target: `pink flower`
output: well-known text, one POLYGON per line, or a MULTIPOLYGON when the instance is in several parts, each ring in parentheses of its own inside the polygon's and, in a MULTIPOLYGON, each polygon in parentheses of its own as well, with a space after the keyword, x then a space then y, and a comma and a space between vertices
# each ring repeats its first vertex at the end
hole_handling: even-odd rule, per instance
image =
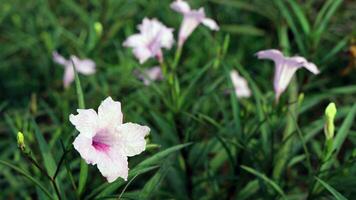
POLYGON ((274 61, 275 65, 274 84, 274 88, 276 95, 276 101, 278 101, 281 94, 285 91, 293 76, 296 71, 300 68, 304 67, 308 70, 314 74, 319 74, 319 71, 317 67, 314 63, 308 62, 305 58, 298 56, 289 57, 285 57, 279 50, 271 49, 270 50, 266 50, 257 52, 256 54, 259 59, 269 59, 274 61))
POLYGON ((89 59, 84 59, 82 60, 77 57, 73 55, 70 56, 70 59, 66 59, 55 51, 55 52, 52 53, 53 57, 53 61, 58 64, 63 66, 65 70, 63 78, 64 87, 66 88, 74 81, 75 75, 72 60, 74 63, 74 65, 78 73, 80 73, 86 75, 90 75, 95 73, 95 70, 96 66, 95 62, 89 59))
POLYGON ((138 71, 135 72, 136 76, 143 81, 144 85, 148 86, 149 85, 150 85, 152 81, 161 80, 163 79, 163 75, 160 67, 159 66, 155 66, 148 69, 146 69, 142 72, 138 71))
POLYGON ((144 138, 149 134, 150 128, 146 126, 142 126, 134 123, 123 123, 123 115, 121 111, 121 104, 117 101, 113 101, 112 97, 107 97, 101 104, 98 109, 98 113, 92 109, 77 109, 78 114, 76 115, 70 114, 69 119, 70 121, 80 133, 73 142, 74 147, 80 154, 83 159, 89 164, 96 165, 101 173, 106 178, 108 182, 114 182, 119 176, 126 180, 128 176, 128 164, 127 157, 139 154, 145 150, 146 142, 144 138))
POLYGON ((183 21, 180 28, 178 46, 182 46, 186 40, 190 35, 197 27, 201 22, 203 24, 212 30, 219 30, 219 27, 216 22, 212 19, 206 17, 205 14, 204 8, 200 8, 197 10, 192 10, 187 2, 183 0, 177 0, 172 3, 171 4, 171 8, 177 12, 183 14, 183 21))
POLYGON ((145 62, 149 58, 155 57, 161 62, 163 61, 162 48, 170 49, 174 43, 173 32, 173 28, 168 28, 156 19, 152 19, 144 18, 142 24, 138 25, 138 30, 141 32, 133 35, 126 39, 126 41, 122 44, 126 47, 132 47, 134 55, 138 59, 141 64, 145 62))
POLYGON ((247 82, 244 78, 240 76, 236 70, 232 70, 230 73, 230 77, 237 97, 241 98, 245 97, 249 97, 251 96, 251 92, 247 82))

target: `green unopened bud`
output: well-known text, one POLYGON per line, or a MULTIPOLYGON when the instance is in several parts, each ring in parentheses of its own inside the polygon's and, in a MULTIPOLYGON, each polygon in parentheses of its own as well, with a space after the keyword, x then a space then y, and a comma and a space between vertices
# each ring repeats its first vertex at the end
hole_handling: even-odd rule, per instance
POLYGON ((334 123, 334 119, 336 115, 337 111, 335 103, 330 103, 325 110, 325 115, 326 119, 325 126, 325 130, 324 130, 327 140, 329 140, 333 138, 334 136, 334 129, 335 131, 334 123))
POLYGON ((24 136, 22 132, 18 132, 17 137, 17 143, 19 148, 23 151, 25 148, 24 136))
POLYGON ((299 94, 298 99, 298 106, 301 106, 304 100, 304 93, 300 93, 302 94, 299 94))
POLYGON ((103 31, 103 27, 101 23, 99 22, 95 22, 94 25, 95 32, 98 38, 101 37, 102 31, 103 31))

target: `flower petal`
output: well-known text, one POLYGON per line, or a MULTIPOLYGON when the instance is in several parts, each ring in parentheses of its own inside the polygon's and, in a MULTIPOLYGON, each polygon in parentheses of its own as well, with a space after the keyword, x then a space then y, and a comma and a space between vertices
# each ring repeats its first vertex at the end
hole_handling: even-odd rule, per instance
POLYGON ((82 158, 89 164, 96 164, 99 156, 96 150, 93 148, 92 143, 92 138, 88 137, 83 134, 79 134, 75 139, 73 143, 74 147, 79 153, 82 158))
POLYGON ((128 175, 128 169, 129 171, 127 157, 121 154, 121 150, 116 147, 117 148, 113 148, 108 152, 104 154, 103 152, 102 155, 98 157, 97 166, 99 170, 104 177, 106 177, 107 181, 110 183, 114 181, 119 177, 123 178, 126 182, 128 175))
POLYGON ((121 103, 118 101, 114 101, 111 97, 107 97, 104 101, 101 102, 101 104, 98 109, 98 115, 100 126, 100 128, 105 128, 109 129, 110 132, 114 130, 116 126, 122 124, 123 120, 123 115, 121 111, 121 103))
POLYGON ((276 69, 274 79, 274 88, 276 95, 277 102, 281 94, 285 91, 291 80, 296 71, 301 67, 294 62, 296 61, 285 60, 280 64, 276 65, 276 69))
POLYGON ((251 96, 251 92, 247 82, 244 78, 240 76, 236 70, 232 70, 230 73, 230 77, 234 87, 235 92, 237 97, 249 97, 251 96))
POLYGON ((304 67, 314 74, 316 75, 320 73, 319 69, 317 67, 314 63, 308 62, 304 64, 304 67))
POLYGON ((95 69, 96 65, 95 62, 89 59, 84 59, 82 60, 77 57, 73 55, 72 54, 71 58, 73 61, 75 65, 76 70, 80 73, 84 74, 85 75, 89 75, 95 73, 95 69))
POLYGON ((274 61, 276 65, 284 60, 284 56, 283 55, 279 50, 273 49, 268 49, 270 50, 265 50, 257 52, 256 54, 259 59, 269 59, 274 61))
POLYGON ((130 36, 124 41, 123 46, 128 47, 135 47, 146 46, 147 44, 147 38, 143 36, 145 35, 139 34, 135 34, 130 36))
POLYGON ((160 41, 160 45, 165 48, 167 49, 171 49, 175 41, 174 38, 173 33, 174 29, 165 27, 162 27, 162 28, 157 37, 158 37, 160 41))
POLYGON ((194 17, 186 16, 183 19, 180 29, 179 34, 179 45, 182 45, 186 40, 192 33, 197 27, 200 23, 200 20, 194 17))
POLYGON ((135 48, 133 51, 134 54, 137 59, 139 60, 140 64, 142 64, 149 59, 149 58, 154 57, 154 56, 150 50, 144 47, 140 48, 135 48))
POLYGON ((65 66, 68 65, 68 60, 67 60, 56 51, 55 50, 52 54, 53 60, 55 63, 65 66))
POLYGON ((161 80, 163 79, 163 76, 161 68, 162 67, 156 66, 149 68, 142 71, 138 70, 136 70, 134 71, 134 75, 139 79, 143 81, 144 85, 148 86, 149 85, 150 85, 152 81, 161 80))
POLYGON ((299 63, 301 67, 302 66, 303 66, 307 69, 314 74, 319 74, 320 72, 316 65, 313 63, 309 62, 303 57, 297 56, 293 56, 295 57, 291 57, 290 60, 293 60, 299 63))
POLYGON ((182 14, 186 13, 190 11, 190 7, 188 3, 185 1, 181 0, 177 0, 175 1, 172 3, 171 3, 170 7, 177 12, 184 13, 182 14))
POLYGON ((98 116, 94 109, 77 109, 78 114, 76 115, 71 114, 69 117, 70 122, 71 122, 80 133, 90 138, 94 135, 97 129, 97 126, 98 116))
POLYGON ((74 81, 75 77, 74 70, 72 66, 73 65, 69 65, 65 67, 65 70, 63 78, 63 83, 65 88, 68 88, 70 84, 74 81))
POLYGON ((133 156, 139 154, 143 151, 145 150, 146 145, 145 136, 149 134, 150 130, 150 128, 146 126, 142 126, 137 124, 131 123, 125 123, 120 126, 116 127, 119 135, 119 142, 123 152, 126 156, 133 156))
POLYGON ((209 18, 206 18, 202 20, 202 23, 206 26, 212 30, 217 30, 215 31, 219 30, 219 26, 217 24, 214 20, 209 18))

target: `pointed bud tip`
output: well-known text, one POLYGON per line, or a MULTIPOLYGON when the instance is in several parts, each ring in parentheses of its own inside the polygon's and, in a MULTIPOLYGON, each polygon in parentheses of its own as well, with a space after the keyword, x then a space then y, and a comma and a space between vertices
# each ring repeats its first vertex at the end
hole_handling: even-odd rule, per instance
POLYGON ((334 132, 335 128, 334 123, 334 119, 337 112, 336 106, 333 102, 329 104, 325 110, 325 115, 326 119, 324 131, 326 136, 327 140, 331 140, 334 136, 334 132))
POLYGON ((325 112, 326 117, 331 118, 333 119, 335 116, 337 112, 336 106, 335 103, 331 102, 332 103, 328 103, 330 104, 326 107, 325 112))
POLYGON ((18 147, 22 149, 22 151, 25 147, 24 137, 23 133, 19 131, 17 135, 17 139, 18 147))

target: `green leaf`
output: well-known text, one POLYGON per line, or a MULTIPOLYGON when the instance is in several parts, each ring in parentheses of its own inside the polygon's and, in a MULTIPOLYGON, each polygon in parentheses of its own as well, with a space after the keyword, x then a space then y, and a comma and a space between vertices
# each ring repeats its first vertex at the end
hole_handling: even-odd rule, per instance
POLYGON ((305 14, 302 9, 299 5, 295 0, 288 0, 289 3, 297 18, 298 19, 301 26, 303 30, 306 35, 309 34, 310 30, 310 25, 307 18, 306 18, 305 14))
POLYGON ((38 180, 34 178, 27 172, 20 168, 6 161, 2 160, 0 160, 0 164, 4 165, 14 170, 20 174, 22 174, 24 176, 40 188, 44 193, 45 194, 51 199, 55 199, 50 193, 38 180))
POLYGON ((168 165, 167 167, 165 163, 165 165, 148 181, 147 181, 142 190, 140 194, 140 199, 150 199, 151 195, 159 188, 159 186, 163 179, 166 175, 168 171, 168 165))
MULTIPOLYGON (((255 99, 256 110, 257 114, 258 117, 261 122, 266 120, 266 115, 263 109, 263 106, 264 98, 260 89, 255 81, 250 75, 243 67, 238 64, 237 67, 239 72, 248 82, 251 88, 253 94, 253 98, 255 99)), ((261 140, 263 151, 268 155, 270 150, 269 145, 269 141, 270 131, 271 129, 267 123, 262 123, 260 127, 262 142, 261 140)))
POLYGON ((354 122, 356 111, 356 102, 352 107, 342 124, 335 137, 334 141, 333 150, 336 151, 336 155, 339 152, 342 146, 350 131, 351 126, 355 123, 354 122))
POLYGON ((306 53, 305 43, 304 45, 303 41, 304 41, 300 32, 297 28, 292 16, 291 16, 288 8, 282 0, 275 0, 275 2, 278 8, 281 12, 288 25, 292 31, 294 36, 295 36, 296 42, 301 53, 304 54, 306 53))
POLYGON ((259 172, 254 169, 247 166, 241 165, 240 167, 246 171, 252 174, 261 179, 267 184, 271 186, 283 199, 286 199, 286 197, 283 191, 278 184, 277 184, 272 180, 266 176, 266 175, 259 172))
MULTIPOLYGON (((171 147, 160 152, 143 161, 136 166, 131 170, 129 174, 129 178, 134 176, 138 173, 144 173, 148 171, 146 170, 151 170, 158 167, 155 165, 159 165, 165 157, 181 149, 190 145, 192 144, 190 143, 186 143, 188 144, 182 144, 171 147)), ((90 199, 94 196, 98 197, 102 197, 108 195, 124 184, 124 183, 125 182, 120 179, 110 184, 104 184, 90 194, 86 199, 90 199)))
POLYGON ((330 20, 331 16, 333 16, 333 15, 342 2, 342 0, 328 0, 324 5, 317 17, 315 24, 315 29, 316 29, 315 33, 316 41, 319 42, 322 33, 325 32, 326 27, 330 20))
MULTIPOLYGON (((93 199, 94 197, 97 198, 101 198, 111 194, 112 193, 125 184, 125 182, 123 179, 119 179, 111 183, 105 183, 101 185, 92 191, 85 199, 93 199)), ((137 177, 137 176, 145 173, 158 168, 158 166, 151 166, 153 167, 149 167, 142 169, 137 169, 136 167, 133 169, 129 171, 128 179, 130 180, 137 177)))
POLYGON ((321 183, 337 200, 347 200, 347 198, 346 198, 340 193, 327 183, 317 177, 315 177, 317 181, 321 183))
POLYGON ((265 34, 264 30, 258 28, 250 25, 241 25, 230 24, 226 25, 221 25, 221 29, 224 31, 228 32, 232 34, 239 34, 246 35, 257 36, 261 36, 265 35, 265 34))
POLYGON ((236 199, 242 200, 247 199, 251 199, 251 196, 257 193, 259 188, 259 184, 258 180, 254 180, 249 182, 240 190, 236 199))
POLYGON ((39 148, 41 153, 44 164, 45 167, 48 174, 52 177, 54 174, 56 170, 56 163, 53 157, 49 147, 43 135, 34 119, 32 117, 32 125, 34 129, 35 136, 39 144, 39 148))
MULTIPOLYGON (((84 191, 87 179, 88 173, 88 165, 82 158, 80 164, 79 182, 78 191, 77 190, 78 195, 82 194, 83 190, 84 191)), ((78 101, 78 105, 80 109, 84 109, 85 107, 84 97, 83 92, 78 74, 75 67, 75 64, 72 59, 73 69, 75 73, 75 80, 77 95, 78 101)))
POLYGON ((193 143, 185 143, 187 144, 182 144, 171 147, 164 150, 154 155, 138 164, 137 167, 140 168, 149 166, 156 165, 162 162, 162 158, 163 159, 169 155, 175 152, 192 144, 193 143))
POLYGON ((75 75, 75 81, 76 89, 77 93, 78 105, 80 109, 85 109, 85 104, 83 92, 80 80, 76 69, 75 64, 73 60, 71 60, 72 64, 73 64, 73 68, 75 75))
POLYGON ((346 36, 335 45, 334 46, 322 59, 321 62, 324 62, 328 60, 334 56, 339 52, 346 47, 350 39, 349 36, 346 36))

